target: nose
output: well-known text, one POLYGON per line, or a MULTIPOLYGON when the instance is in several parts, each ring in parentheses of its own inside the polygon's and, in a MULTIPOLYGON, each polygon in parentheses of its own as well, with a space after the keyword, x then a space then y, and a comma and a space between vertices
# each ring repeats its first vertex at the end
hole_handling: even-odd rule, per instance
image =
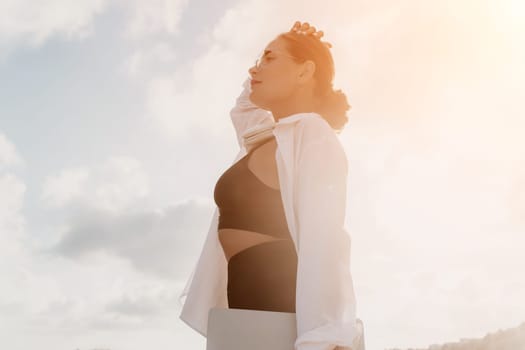
POLYGON ((254 76, 256 72, 256 68, 255 64, 251 66, 248 70, 249 73, 252 77, 253 79, 253 75, 254 76))

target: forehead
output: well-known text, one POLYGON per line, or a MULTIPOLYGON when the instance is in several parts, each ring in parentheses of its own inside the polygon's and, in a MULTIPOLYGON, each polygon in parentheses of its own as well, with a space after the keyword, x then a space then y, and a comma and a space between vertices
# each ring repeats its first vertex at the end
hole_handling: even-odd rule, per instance
POLYGON ((284 40, 280 39, 276 39, 267 44, 264 50, 265 52, 267 51, 286 52, 287 50, 286 44, 284 40))

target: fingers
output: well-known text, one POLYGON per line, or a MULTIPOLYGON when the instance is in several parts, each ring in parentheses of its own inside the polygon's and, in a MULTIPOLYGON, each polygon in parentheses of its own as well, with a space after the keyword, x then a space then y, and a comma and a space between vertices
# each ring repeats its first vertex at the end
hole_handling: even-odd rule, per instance
POLYGON ((319 31, 315 33, 312 34, 315 36, 319 39, 324 35, 324 32, 323 31, 319 31))
POLYGON ((317 31, 315 27, 316 26, 310 26, 308 22, 301 23, 300 21, 296 21, 293 26, 291 30, 292 31, 299 33, 308 35, 312 35, 317 38, 320 38, 325 34, 321 31, 317 31))
POLYGON ((307 22, 301 23, 300 21, 296 21, 291 29, 291 31, 299 32, 307 34, 311 34, 311 33, 315 32, 315 27, 310 27, 309 23, 307 22))
MULTIPOLYGON (((319 40, 323 37, 324 33, 323 31, 317 31, 315 27, 316 26, 310 26, 308 22, 301 23, 300 21, 296 21, 292 27, 290 31, 293 32, 297 32, 295 33, 310 35, 314 37, 319 40)), ((329 42, 325 42, 323 41, 322 43, 329 48, 333 47, 332 46, 329 42)))
POLYGON ((303 31, 307 31, 309 27, 309 26, 308 22, 305 22, 301 25, 300 30, 303 31))

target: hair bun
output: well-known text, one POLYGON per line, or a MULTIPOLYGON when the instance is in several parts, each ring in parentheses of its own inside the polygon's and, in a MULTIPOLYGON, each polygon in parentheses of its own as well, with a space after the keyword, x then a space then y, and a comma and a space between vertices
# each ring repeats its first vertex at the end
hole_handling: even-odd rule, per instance
POLYGON ((320 106, 320 114, 327 120, 331 127, 338 130, 342 130, 346 123, 348 122, 347 111, 353 107, 348 103, 346 95, 342 90, 338 89, 339 90, 328 89, 324 97, 322 98, 320 106))

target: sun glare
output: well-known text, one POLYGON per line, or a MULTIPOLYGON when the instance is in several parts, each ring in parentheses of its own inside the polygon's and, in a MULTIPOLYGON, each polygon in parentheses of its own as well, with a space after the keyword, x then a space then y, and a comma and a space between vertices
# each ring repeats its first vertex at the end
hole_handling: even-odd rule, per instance
POLYGON ((492 1, 492 8, 496 17, 497 22, 504 28, 515 34, 519 35, 523 35, 525 31, 525 3, 521 0, 506 0, 502 1, 492 1))

